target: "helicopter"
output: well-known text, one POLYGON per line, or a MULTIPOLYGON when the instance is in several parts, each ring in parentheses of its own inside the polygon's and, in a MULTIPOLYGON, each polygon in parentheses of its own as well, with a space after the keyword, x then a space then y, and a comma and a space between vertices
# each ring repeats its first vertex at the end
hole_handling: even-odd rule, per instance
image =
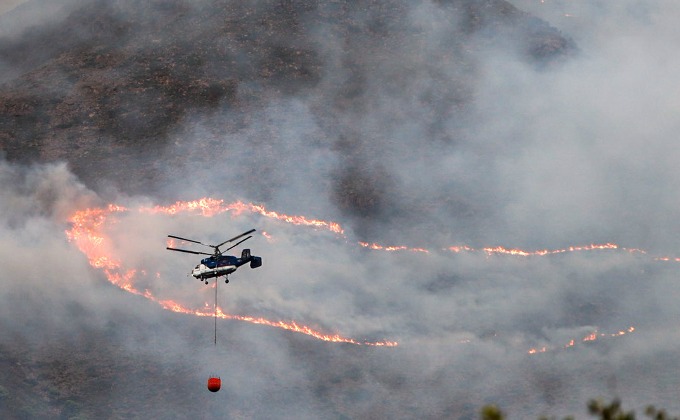
POLYGON ((256 231, 252 229, 225 241, 217 245, 206 244, 202 242, 173 235, 168 235, 169 238, 194 243, 213 248, 214 252, 212 254, 204 252, 181 249, 167 246, 166 249, 181 252, 199 255, 208 255, 209 257, 203 258, 200 263, 189 273, 194 277, 208 284, 208 279, 215 277, 225 276, 225 283, 229 283, 228 275, 234 272, 241 266, 249 263, 252 269, 262 266, 262 257, 251 255, 250 249, 243 249, 240 258, 235 256, 225 255, 219 248, 224 245, 230 243, 247 235, 250 235, 223 251, 229 251, 252 237, 250 234, 256 231))

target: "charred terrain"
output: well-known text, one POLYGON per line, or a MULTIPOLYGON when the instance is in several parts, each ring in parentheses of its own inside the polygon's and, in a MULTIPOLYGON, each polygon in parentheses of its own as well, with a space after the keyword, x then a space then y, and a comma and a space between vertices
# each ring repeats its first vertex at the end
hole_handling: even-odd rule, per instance
MULTIPOLYGON (((247 199, 266 203, 281 199, 278 192, 292 182, 285 165, 302 166, 320 150, 333 156, 323 190, 332 209, 326 213, 343 217, 359 239, 397 239, 448 216, 469 226, 482 226, 494 210, 478 204, 481 191, 462 191, 454 181, 441 187, 424 185, 422 195, 402 196, 403 186, 419 176, 408 162, 419 159, 425 167, 441 148, 451 149, 477 141, 470 128, 480 124, 475 102, 480 90, 480 63, 491 51, 542 73, 560 67, 578 52, 575 43, 548 24, 501 0, 442 0, 429 2, 317 0, 83 1, 46 2, 33 0, 0 17, 0 152, 17 173, 40 164, 67 162, 69 171, 104 201, 120 195, 140 195, 171 203, 182 180, 189 178, 191 186, 224 183, 247 199), (285 112, 303 114, 312 124, 289 152, 285 112), (227 170, 229 159, 241 160, 236 174, 227 170), (394 161, 404 165, 405 174, 395 172, 394 161), (51 2, 50 17, 38 11, 51 2)), ((476 383, 481 368, 468 366, 453 378, 442 371, 419 372, 415 366, 401 370, 394 367, 422 356, 415 348, 377 349, 328 344, 259 326, 223 324, 223 344, 216 357, 231 366, 231 385, 221 391, 222 401, 204 389, 205 372, 197 368, 211 349, 191 353, 193 343, 210 343, 209 322, 145 307, 142 297, 128 295, 100 279, 89 286, 110 297, 105 309, 81 303, 77 286, 69 285, 55 292, 23 293, 19 281, 3 295, 0 342, 0 418, 279 418, 476 418, 480 405, 491 402, 517 404, 520 411, 539 399, 549 406, 559 403, 581 372, 600 377, 615 389, 617 379, 602 365, 581 366, 565 378, 552 373, 550 360, 520 361, 522 374, 509 393, 486 395, 482 386, 466 388, 465 383, 476 383), (285 369, 260 349, 264 341, 285 351, 285 369), (458 387, 447 396, 451 382, 458 387)), ((585 325, 618 316, 615 296, 590 297, 573 290, 564 305, 573 312, 566 324, 585 325)), ((463 278, 430 272, 431 282, 417 287, 438 294, 467 283, 463 278)), ((490 341, 498 335, 495 326, 489 326, 479 339, 490 341)), ((671 360, 645 360, 636 368, 657 367, 671 360)), ((42 270, 30 268, 20 274, 39 279, 42 270)), ((528 330, 540 331, 540 321, 530 320, 528 330)), ((221 193, 219 186, 197 192, 221 193)), ((6 232, 25 231, 11 223, 6 232)), ((194 199, 195 188, 181 193, 194 199)), ((10 259, 15 250, 2 251, 10 259)))

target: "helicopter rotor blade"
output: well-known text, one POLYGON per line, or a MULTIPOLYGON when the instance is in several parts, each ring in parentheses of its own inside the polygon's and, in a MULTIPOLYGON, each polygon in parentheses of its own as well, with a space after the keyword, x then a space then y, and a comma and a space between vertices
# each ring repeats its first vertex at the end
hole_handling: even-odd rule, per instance
POLYGON ((181 252, 199 255, 207 255, 211 256, 213 254, 205 253, 206 252, 193 251, 181 249, 170 247, 166 247, 167 250, 171 250, 181 252))
POLYGON ((242 237, 250 234, 256 231, 256 229, 252 229, 248 231, 234 237, 219 244, 220 245, 215 246, 215 248, 219 248, 221 246, 225 244, 233 241, 242 237))
POLYGON ((225 252, 232 249, 236 247, 247 240, 253 237, 251 236, 249 236, 244 239, 238 242, 227 249, 226 248, 225 252))
POLYGON ((185 238, 180 237, 172 235, 168 235, 169 238, 171 238, 194 243, 214 248, 214 246, 202 243, 202 242, 185 238))

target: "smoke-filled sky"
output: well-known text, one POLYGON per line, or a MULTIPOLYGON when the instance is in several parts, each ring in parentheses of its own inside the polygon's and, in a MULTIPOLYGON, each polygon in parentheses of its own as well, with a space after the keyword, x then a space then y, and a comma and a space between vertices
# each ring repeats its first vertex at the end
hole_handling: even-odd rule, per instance
POLYGON ((15 7, 23 2, 22 0, 12 0, 10 1, 4 1, 0 3, 0 13, 4 13, 15 8, 15 7))
MULTIPOLYGON (((474 418, 480 405, 496 402, 512 418, 534 418, 542 414, 585 416, 585 403, 592 397, 621 398, 625 406, 639 410, 651 403, 680 414, 677 328, 680 263, 660 261, 654 257, 679 257, 680 151, 675 145, 680 105, 677 49, 679 8, 675 1, 525 1, 512 3, 556 27, 578 44, 578 52, 550 65, 536 65, 511 46, 522 41, 456 40, 456 12, 429 2, 406 2, 399 12, 407 29, 381 42, 361 32, 348 43, 332 25, 309 21, 303 33, 323 68, 314 87, 273 93, 256 80, 239 88, 239 102, 247 106, 192 111, 171 131, 166 146, 137 162, 159 169, 161 182, 146 194, 134 194, 74 176, 65 163, 0 164, 0 243, 5 282, 0 294, 3 329, 38 350, 45 329, 82 340, 83 332, 114 328, 123 354, 140 352, 171 372, 178 364, 195 384, 196 400, 177 396, 178 409, 228 418, 244 413, 264 418, 387 417, 474 418), (164 250, 168 233, 216 244, 254 226, 272 237, 256 235, 247 245, 265 261, 261 269, 240 268, 228 286, 220 284, 220 306, 228 313, 293 321, 359 340, 398 340, 398 348, 372 348, 318 342, 312 338, 236 321, 219 321, 219 349, 212 349, 212 321, 183 319, 147 300, 113 288, 64 235, 69 215, 80 209, 114 202, 131 208, 206 197, 263 204, 268 210, 339 222, 345 235, 285 223, 255 214, 153 216, 129 211, 105 228, 113 251, 127 267, 161 273, 136 285, 160 297, 199 307, 211 298, 213 289, 185 276, 197 258, 164 250), (518 248, 529 251, 614 243, 621 248, 525 257, 484 253, 484 247, 518 248), (430 253, 370 250, 357 245, 362 241, 429 249, 430 253), (222 375, 224 390, 207 398, 203 382, 208 371, 222 375), (139 340, 146 328, 155 331, 153 340, 139 340), (475 250, 457 253, 446 248, 465 245, 475 250), (609 336, 583 342, 593 332, 609 336), (34 316, 24 303, 41 309, 34 316), (530 348, 549 350, 530 356, 530 348)), ((140 415, 159 413, 153 403, 129 409, 140 415)), ((356 14, 354 22, 370 22, 370 12, 356 14)), ((106 398, 124 400, 112 386, 106 398)))

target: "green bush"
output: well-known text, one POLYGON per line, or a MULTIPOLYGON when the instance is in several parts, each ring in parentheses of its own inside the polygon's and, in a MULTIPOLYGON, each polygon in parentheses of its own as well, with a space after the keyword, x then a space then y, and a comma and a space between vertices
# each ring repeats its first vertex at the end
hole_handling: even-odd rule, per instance
MULTIPOLYGON (((590 400, 587 405, 589 414, 602 420, 636 420, 634 411, 625 412, 622 408, 620 400, 616 399, 607 405, 601 400, 590 400)), ((483 420, 503 420, 505 417, 501 410, 497 407, 493 405, 488 405, 481 408, 480 417, 483 420)), ((680 417, 671 417, 663 410, 659 410, 652 406, 648 406, 645 411, 646 416, 654 420, 680 420, 680 417)), ((555 418, 542 417, 538 420, 549 420, 555 418)), ((563 420, 569 420, 574 419, 571 417, 567 417, 563 420)))

